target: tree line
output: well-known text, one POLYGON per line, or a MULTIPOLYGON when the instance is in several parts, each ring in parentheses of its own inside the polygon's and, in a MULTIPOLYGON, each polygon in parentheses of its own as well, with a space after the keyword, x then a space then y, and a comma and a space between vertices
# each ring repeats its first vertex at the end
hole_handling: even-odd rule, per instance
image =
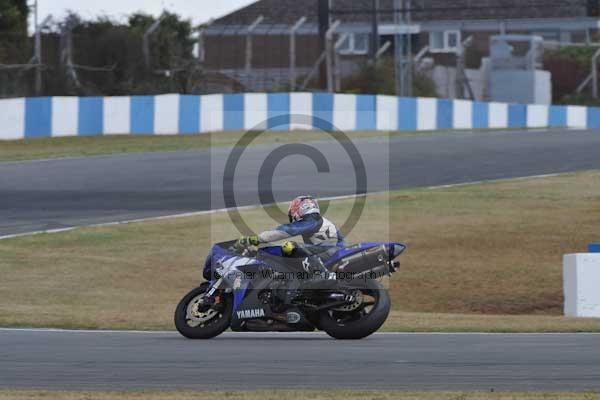
POLYGON ((30 12, 26 0, 0 0, 0 97, 43 95, 111 95, 152 94, 168 92, 193 93, 202 91, 202 70, 194 54, 195 41, 193 35, 196 29, 189 20, 183 19, 176 14, 165 11, 158 18, 142 12, 132 14, 122 22, 103 15, 89 21, 71 11, 62 19, 43 27, 41 38, 41 66, 34 60, 35 38, 28 32, 27 23, 30 12), (41 71, 42 81, 41 92, 37 93, 34 83, 38 67, 41 71), (155 30, 148 34, 149 29, 154 26, 155 30))

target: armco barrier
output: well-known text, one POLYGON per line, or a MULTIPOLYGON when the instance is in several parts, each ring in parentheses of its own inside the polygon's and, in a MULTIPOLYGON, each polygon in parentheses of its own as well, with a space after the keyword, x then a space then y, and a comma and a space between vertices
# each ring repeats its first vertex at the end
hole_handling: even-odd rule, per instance
POLYGON ((49 97, 6 99, 0 100, 0 140, 45 137, 109 135, 118 134, 189 134, 227 130, 246 130, 254 128, 285 129, 327 129, 333 126, 342 130, 403 130, 407 131, 445 129, 514 128, 568 127, 573 128, 600 128, 600 108, 573 106, 556 106, 491 103, 429 98, 407 98, 384 96, 318 93, 250 93, 244 94, 205 95, 201 96, 172 94, 155 96, 101 97, 49 97), (312 124, 305 124, 308 115, 312 124), (301 120, 297 115, 305 116, 301 120))

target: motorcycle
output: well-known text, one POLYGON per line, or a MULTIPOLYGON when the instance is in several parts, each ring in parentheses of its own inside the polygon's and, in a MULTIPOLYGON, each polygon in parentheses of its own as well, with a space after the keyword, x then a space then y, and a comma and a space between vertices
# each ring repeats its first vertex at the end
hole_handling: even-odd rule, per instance
POLYGON ((217 336, 230 327, 232 331, 251 332, 266 332, 271 331, 290 332, 322 330, 335 339, 361 339, 377 331, 387 319, 390 309, 390 297, 380 282, 380 278, 391 275, 399 268, 399 262, 394 260, 407 248, 403 243, 361 243, 350 247, 329 249, 302 247, 290 257, 284 257, 281 245, 250 249, 237 249, 235 240, 214 245, 212 251, 213 279, 190 291, 177 305, 174 318, 176 328, 184 337, 192 339, 207 339, 217 336))

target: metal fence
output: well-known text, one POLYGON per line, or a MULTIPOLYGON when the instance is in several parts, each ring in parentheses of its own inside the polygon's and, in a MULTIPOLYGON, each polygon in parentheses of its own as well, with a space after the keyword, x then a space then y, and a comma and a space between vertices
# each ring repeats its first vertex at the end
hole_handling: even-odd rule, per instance
POLYGON ((95 34, 47 33, 40 36, 39 52, 36 52, 35 38, 20 38, 13 35, 0 35, 0 97, 80 95, 87 96, 138 94, 154 94, 173 91, 186 93, 196 91, 201 87, 202 76, 197 60, 189 57, 179 57, 178 51, 165 51, 157 48, 153 49, 149 66, 145 62, 143 48, 143 39, 120 29, 103 34, 95 34))
MULTIPOLYGON (((104 95, 157 94, 171 92, 195 94, 241 92, 322 90, 327 88, 320 79, 324 70, 328 71, 329 89, 340 89, 343 78, 352 76, 367 66, 368 57, 364 54, 344 54, 338 51, 346 39, 345 34, 332 31, 324 44, 320 38, 316 26, 299 22, 290 26, 262 24, 254 33, 247 27, 213 28, 199 33, 193 53, 187 54, 174 42, 167 44, 150 42, 146 45, 143 37, 118 28, 104 33, 73 33, 69 32, 45 33, 40 36, 39 60, 36 51, 35 37, 25 38, 0 34, 0 97, 80 95, 85 96, 104 95)), ((393 54, 388 44, 380 56, 393 54)))
POLYGON ((178 43, 161 44, 150 41, 146 58, 143 38, 120 29, 99 34, 55 33, 41 34, 39 60, 36 56, 35 37, 24 38, 18 35, 0 34, 0 97, 83 95, 156 94, 170 92, 197 94, 224 92, 273 90, 290 90, 292 86, 309 89, 315 87, 316 79, 306 79, 310 75, 315 78, 315 63, 319 56, 321 46, 316 36, 300 35, 291 39, 289 34, 258 34, 250 36, 212 33, 203 35, 198 39, 193 55, 177 49, 178 43), (290 66, 290 54, 292 47, 294 56, 294 67, 290 66))

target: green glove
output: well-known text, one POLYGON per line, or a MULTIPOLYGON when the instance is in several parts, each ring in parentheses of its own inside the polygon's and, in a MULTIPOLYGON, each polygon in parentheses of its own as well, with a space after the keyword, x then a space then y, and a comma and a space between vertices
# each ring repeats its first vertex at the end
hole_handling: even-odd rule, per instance
POLYGON ((239 239, 236 243, 236 247, 241 248, 245 248, 251 246, 258 246, 260 243, 258 236, 244 236, 239 239))

